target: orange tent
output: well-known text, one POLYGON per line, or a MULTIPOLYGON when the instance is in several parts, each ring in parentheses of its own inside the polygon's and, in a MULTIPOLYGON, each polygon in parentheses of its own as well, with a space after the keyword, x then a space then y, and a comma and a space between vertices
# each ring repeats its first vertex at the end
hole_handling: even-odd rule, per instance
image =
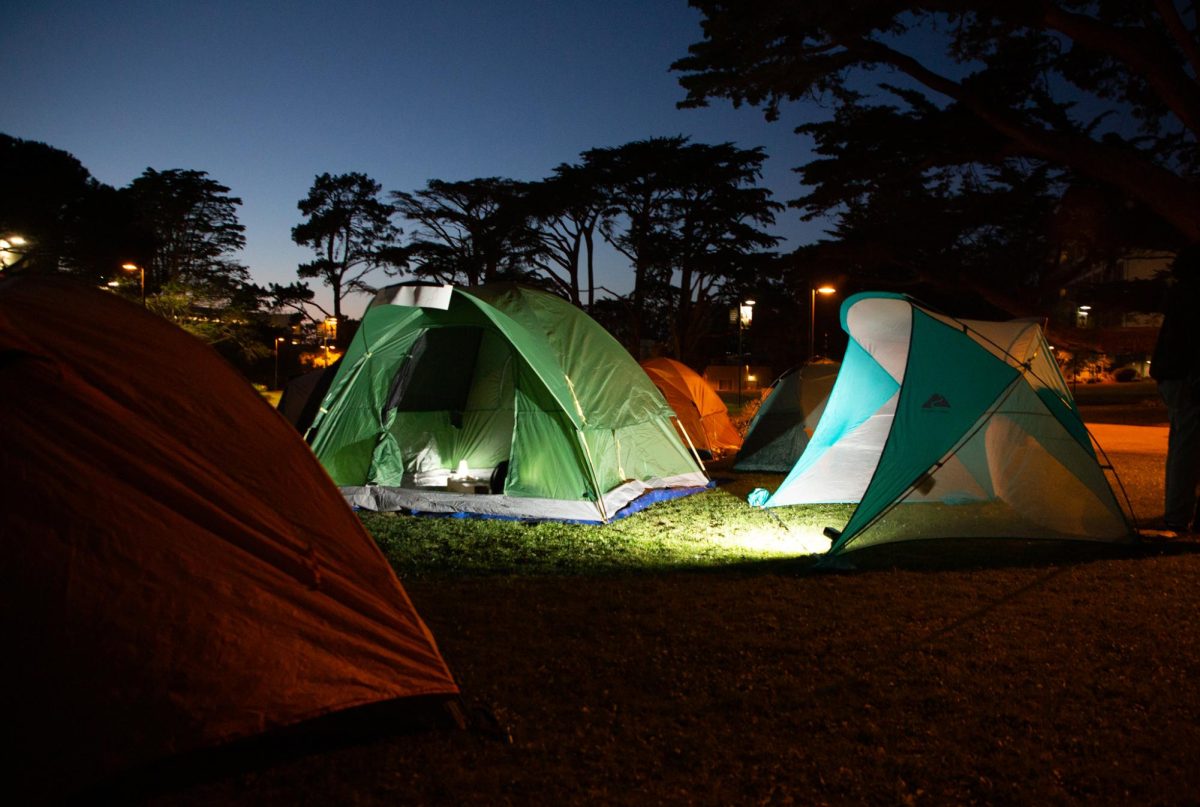
POLYGON ((210 747, 350 707, 414 696, 452 696, 458 689, 431 636, 385 559, 292 427, 209 347, 137 305, 60 278, 17 276, 0 280, 0 450, 3 628, 6 644, 4 723, 15 743, 5 752, 8 786, 31 798, 51 800, 173 755, 210 747))
POLYGON ((679 424, 697 449, 714 456, 739 449, 741 438, 730 420, 727 407, 718 395, 700 375, 682 363, 668 358, 655 358, 642 362, 641 366, 675 411, 679 424))

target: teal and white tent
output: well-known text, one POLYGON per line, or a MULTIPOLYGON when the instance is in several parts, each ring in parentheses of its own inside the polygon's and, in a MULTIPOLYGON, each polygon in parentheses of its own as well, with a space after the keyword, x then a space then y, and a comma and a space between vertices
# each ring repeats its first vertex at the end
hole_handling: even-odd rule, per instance
POLYGON ((960 320, 933 312, 901 294, 863 293, 845 300, 840 320, 850 339, 838 378, 811 441, 778 490, 765 501, 767 507, 816 503, 857 503, 847 524, 835 535, 830 554, 892 541, 932 538, 1008 537, 1124 541, 1135 535, 1096 455, 1095 449, 1037 321, 992 322, 960 320))

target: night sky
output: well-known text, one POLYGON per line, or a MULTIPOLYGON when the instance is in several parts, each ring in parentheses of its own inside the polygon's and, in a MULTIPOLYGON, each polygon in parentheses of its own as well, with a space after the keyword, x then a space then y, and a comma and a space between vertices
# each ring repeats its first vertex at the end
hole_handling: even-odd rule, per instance
MULTIPOLYGON (((366 172, 387 190, 418 190, 430 179, 456 180, 495 176, 537 180, 588 148, 616 146, 639 138, 685 134, 700 142, 763 146, 769 155, 763 180, 781 203, 800 194, 793 168, 808 159, 808 142, 792 133, 794 126, 824 110, 791 105, 778 123, 766 123, 758 109, 735 110, 723 101, 706 110, 676 110, 684 93, 667 67, 700 37, 699 14, 680 0, 580 2, 553 0, 368 3, 39 1, 8 3, 0 31, 0 131, 70 151, 99 181, 124 187, 147 167, 203 170, 243 200, 240 215, 248 245, 240 257, 258 283, 295 281, 295 265, 312 257, 290 241, 290 229, 300 221, 296 206, 318 173, 366 172)), ((820 238, 822 225, 801 223, 794 211, 785 211, 774 229, 792 247, 820 238)), ((632 286, 623 261, 611 252, 601 257, 602 283, 621 292, 632 286)))

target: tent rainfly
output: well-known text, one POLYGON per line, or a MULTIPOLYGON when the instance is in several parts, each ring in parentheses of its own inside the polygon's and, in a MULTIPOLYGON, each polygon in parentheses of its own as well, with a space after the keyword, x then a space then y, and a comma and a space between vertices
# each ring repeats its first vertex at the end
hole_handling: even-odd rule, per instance
POLYGON ((733 468, 741 472, 787 473, 804 451, 824 409, 840 367, 835 361, 798 366, 781 375, 774 383, 751 422, 733 468))
POLYGON ((320 404, 328 390, 336 373, 337 363, 328 366, 314 369, 292 379, 285 385, 276 409, 302 434, 306 433, 314 420, 320 404))
POLYGON ((701 376, 683 363, 663 357, 645 360, 641 366, 676 414, 678 427, 686 433, 685 439, 690 440, 696 449, 711 458, 737 449, 741 443, 741 438, 729 417, 728 408, 719 396, 701 376))
POLYGON ((858 503, 846 525, 835 535, 829 554, 891 541, 927 538, 1005 537, 1123 541, 1133 538, 1133 530, 1097 458, 1094 446, 1037 322, 1029 321, 992 322, 959 320, 933 312, 901 294, 865 293, 846 299, 841 311, 842 327, 851 337, 840 372, 813 438, 778 490, 764 504, 769 507, 810 503, 858 503))
POLYGON ((19 793, 17 801, 60 799, 186 752, 209 749, 341 710, 384 702, 413 709, 458 691, 431 635, 384 558, 293 428, 208 346, 140 306, 65 279, 25 275, 0 279, 0 476, 5 480, 0 520, 0 584, 9 603, 0 616, 7 645, 4 721, 14 742, 5 751, 6 790, 19 793))
POLYGON ((698 491, 709 482, 672 426, 672 411, 632 357, 610 335, 581 310, 555 295, 510 283, 471 288, 401 285, 382 290, 367 310, 312 427, 311 447, 351 504, 367 509, 606 522, 648 501, 698 491))

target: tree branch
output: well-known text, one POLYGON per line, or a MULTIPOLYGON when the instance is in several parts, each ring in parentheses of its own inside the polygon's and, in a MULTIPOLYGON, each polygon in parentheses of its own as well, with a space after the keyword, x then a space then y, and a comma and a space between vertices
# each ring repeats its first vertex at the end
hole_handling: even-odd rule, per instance
POLYGON ((1113 185, 1143 203, 1194 242, 1200 241, 1200 196, 1189 182, 1149 161, 1133 155, 1130 150, 1107 146, 1086 136, 1040 129, 1014 119, 1008 112, 996 109, 958 83, 929 69, 912 57, 872 40, 859 40, 848 45, 875 61, 893 66, 931 89, 956 101, 1027 154, 1067 165, 1083 174, 1113 185))
MULTIPOLYGON (((1128 66, 1131 71, 1143 77, 1188 129, 1200 135, 1200 87, 1166 58, 1158 47, 1138 30, 1105 25, 1088 16, 1069 12, 1048 1, 1043 6, 1043 22, 1049 28, 1058 31, 1087 48, 1112 55, 1128 66)), ((1157 3, 1160 9, 1164 2, 1157 3)))
POLYGON ((1200 50, 1193 32, 1189 31, 1171 0, 1154 0, 1156 8, 1168 31, 1180 47, 1192 69, 1194 79, 1200 76, 1200 50))

